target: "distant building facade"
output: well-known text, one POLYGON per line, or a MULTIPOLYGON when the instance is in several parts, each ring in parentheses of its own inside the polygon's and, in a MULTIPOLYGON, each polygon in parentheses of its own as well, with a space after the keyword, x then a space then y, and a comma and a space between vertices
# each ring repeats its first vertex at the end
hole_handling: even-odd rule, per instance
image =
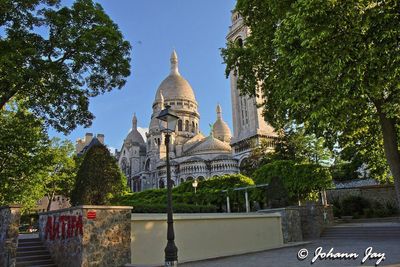
POLYGON ((104 138, 105 140, 104 134, 98 134, 94 137, 93 133, 86 133, 84 138, 77 139, 75 147, 76 149, 76 153, 77 155, 84 154, 90 146, 91 143, 95 142, 99 142, 104 145, 104 138))
MULTIPOLYGON (((116 152, 119 166, 128 179, 128 184, 133 191, 140 191, 151 188, 163 188, 166 184, 166 169, 165 162, 166 152, 164 140, 164 133, 161 132, 157 116, 168 104, 179 118, 176 130, 172 133, 170 154, 171 162, 172 179, 175 185, 187 180, 196 179, 204 179, 225 174, 239 173, 252 151, 263 143, 267 144, 267 149, 273 150, 278 136, 271 125, 265 122, 262 113, 262 104, 264 100, 261 93, 258 97, 242 96, 237 85, 237 78, 232 71, 230 75, 230 86, 232 105, 233 127, 233 136, 222 115, 222 109, 219 104, 216 109, 216 120, 209 135, 205 136, 199 131, 200 117, 194 92, 188 81, 183 78, 178 69, 178 58, 175 50, 171 56, 171 68, 170 73, 161 83, 156 93, 152 108, 152 114, 148 133, 146 133, 146 142, 137 129, 137 118, 135 114, 132 119, 132 130, 124 140, 121 150, 116 152)), ((232 12, 232 24, 226 40, 242 44, 249 35, 249 29, 243 24, 243 20, 237 12, 232 12)))
POLYGON ((183 78, 178 69, 178 57, 175 51, 171 54, 171 68, 170 73, 161 83, 156 93, 152 108, 152 114, 148 133, 146 133, 146 143, 137 129, 137 118, 135 114, 132 119, 132 129, 123 142, 121 150, 117 152, 119 166, 128 179, 128 183, 133 191, 139 191, 150 188, 161 188, 166 186, 166 168, 165 164, 166 150, 164 139, 164 135, 161 131, 157 117, 160 111, 168 104, 179 117, 176 129, 172 134, 170 151, 172 178, 175 185, 187 180, 198 179, 206 179, 210 177, 239 172, 237 160, 233 158, 230 142, 231 138, 231 131, 222 116, 222 109, 219 104, 216 109, 216 120, 209 135, 205 136, 199 131, 200 117, 194 92, 188 81, 183 78))
MULTIPOLYGON (((69 198, 66 197, 61 195, 55 195, 52 200, 51 202, 49 211, 67 208, 71 207, 70 201, 69 198)), ((49 198, 46 196, 37 201, 37 205, 36 210, 39 212, 46 212, 49 204, 49 198)))

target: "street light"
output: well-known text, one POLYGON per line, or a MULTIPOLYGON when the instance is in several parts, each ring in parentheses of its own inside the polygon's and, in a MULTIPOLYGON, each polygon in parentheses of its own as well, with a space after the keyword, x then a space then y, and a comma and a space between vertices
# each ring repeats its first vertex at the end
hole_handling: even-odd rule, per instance
POLYGON ((193 186, 195 190, 195 195, 196 193, 196 189, 198 185, 198 182, 196 178, 194 181, 193 179, 192 186, 193 186))
POLYGON ((176 246, 174 241, 175 237, 173 225, 173 220, 172 197, 172 184, 170 167, 169 150, 170 139, 171 133, 175 131, 176 125, 179 117, 175 115, 175 113, 169 110, 170 106, 166 105, 164 110, 162 110, 156 118, 159 119, 161 131, 165 133, 166 157, 167 179, 167 240, 167 244, 164 251, 165 253, 165 267, 177 266, 177 254, 178 250, 176 246))

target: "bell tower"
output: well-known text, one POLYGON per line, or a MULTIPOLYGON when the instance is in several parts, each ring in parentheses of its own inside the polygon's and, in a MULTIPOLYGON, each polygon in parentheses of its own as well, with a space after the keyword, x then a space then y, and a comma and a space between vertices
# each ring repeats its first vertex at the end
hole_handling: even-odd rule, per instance
MULTIPOLYGON (((261 144, 261 142, 267 142, 268 146, 273 149, 277 135, 274 130, 264 119, 262 115, 263 107, 262 109, 263 98, 261 93, 256 97, 244 95, 240 95, 240 91, 237 84, 237 78, 232 70, 230 74, 230 85, 232 106, 233 136, 231 141, 234 157, 239 160, 240 163, 249 156, 252 150, 261 144)), ((235 42, 242 46, 244 45, 246 38, 250 35, 250 31, 248 27, 244 25, 243 19, 238 12, 232 11, 231 23, 226 39, 230 42, 235 42)))

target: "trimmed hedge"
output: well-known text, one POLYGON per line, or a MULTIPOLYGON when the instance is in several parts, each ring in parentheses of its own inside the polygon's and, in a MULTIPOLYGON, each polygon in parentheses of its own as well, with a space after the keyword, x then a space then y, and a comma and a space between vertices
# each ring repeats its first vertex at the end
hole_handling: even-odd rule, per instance
MULTIPOLYGON (((226 193, 220 192, 227 189, 231 200, 232 210, 238 211, 244 208, 244 192, 233 191, 234 188, 254 185, 254 181, 250 178, 240 174, 235 174, 231 175, 226 175, 212 178, 198 182, 197 192, 196 195, 192 186, 192 181, 185 182, 172 189, 172 194, 173 202, 175 206, 174 212, 211 212, 222 211, 226 204, 226 193)), ((117 205, 126 205, 137 206, 137 210, 141 212, 162 212, 167 202, 167 189, 152 189, 144 191, 126 194, 113 199, 113 203, 117 205)))
MULTIPOLYGON (((213 213, 217 212, 217 208, 215 206, 211 205, 200 205, 186 204, 176 203, 178 204, 173 204, 173 211, 176 213, 213 213)), ((167 212, 167 208, 166 204, 150 204, 138 203, 133 205, 133 213, 165 213, 167 212)))

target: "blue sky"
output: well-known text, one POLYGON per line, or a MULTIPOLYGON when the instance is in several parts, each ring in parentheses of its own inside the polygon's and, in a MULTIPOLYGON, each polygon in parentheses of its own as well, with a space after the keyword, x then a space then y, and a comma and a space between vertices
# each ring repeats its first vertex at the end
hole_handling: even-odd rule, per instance
MULTIPOLYGON (((225 38, 230 24, 231 11, 235 4, 235 0, 145 0, 121 0, 115 1, 103 0, 97 2, 101 4, 109 16, 117 23, 125 37, 132 45, 131 75, 123 89, 115 91, 90 99, 90 110, 95 116, 92 126, 88 128, 79 127, 66 137, 50 129, 50 135, 69 139, 74 142, 88 132, 105 134, 105 142, 110 147, 120 149, 123 141, 131 127, 131 118, 135 111, 138 118, 138 126, 144 128, 148 127, 152 110, 151 108, 157 88, 161 82, 169 73, 169 60, 173 47, 178 52, 180 72, 189 82, 194 90, 199 106, 201 132, 209 134, 209 123, 213 123, 216 118, 215 109, 218 102, 222 105, 224 119, 232 129, 231 105, 229 80, 224 77, 225 66, 220 55, 220 48, 224 47, 226 42, 225 38)), ((68 5, 73 2, 69 0, 62 2, 68 5)))

